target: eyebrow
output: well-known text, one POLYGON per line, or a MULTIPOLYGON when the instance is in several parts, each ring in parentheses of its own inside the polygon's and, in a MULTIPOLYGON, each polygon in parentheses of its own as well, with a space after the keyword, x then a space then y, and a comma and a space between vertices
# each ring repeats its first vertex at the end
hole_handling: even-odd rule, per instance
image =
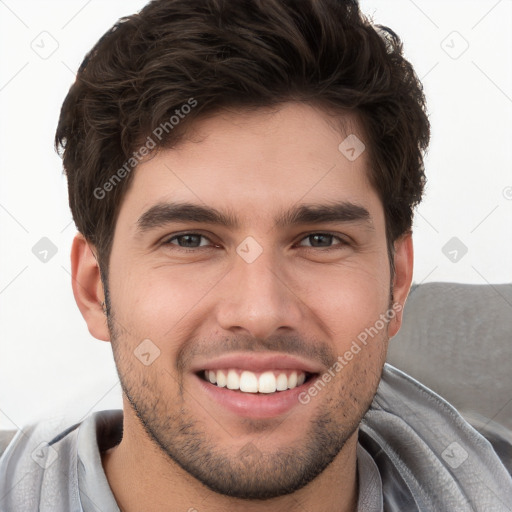
MULTIPOLYGON (((237 230, 241 226, 236 216, 228 212, 223 212, 213 208, 191 203, 157 203, 142 214, 137 221, 137 234, 141 235, 149 231, 163 226, 173 222, 194 222, 218 225, 237 230)), ((301 205, 280 213, 276 218, 274 226, 281 227, 304 224, 315 224, 339 222, 358 222, 366 224, 369 228, 373 229, 373 225, 369 211, 363 206, 350 202, 345 201, 336 203, 301 205)))

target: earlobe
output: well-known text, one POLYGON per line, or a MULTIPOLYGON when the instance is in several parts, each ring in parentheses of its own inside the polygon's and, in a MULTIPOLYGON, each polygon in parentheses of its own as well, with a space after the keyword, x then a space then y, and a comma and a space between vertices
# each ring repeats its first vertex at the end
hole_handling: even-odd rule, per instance
POLYGON ((98 263, 94 254, 89 244, 80 232, 74 238, 71 251, 72 285, 74 296, 79 309, 86 322, 91 335, 100 340, 109 341, 110 337, 106 317, 102 307, 102 303, 105 299, 98 263))
POLYGON ((395 264, 395 272, 393 282, 393 308, 395 312, 393 319, 389 322, 388 333, 390 338, 397 334, 402 324, 403 309, 408 295, 412 280, 413 270, 413 253, 412 232, 407 232, 394 242, 395 252, 394 262, 395 264))

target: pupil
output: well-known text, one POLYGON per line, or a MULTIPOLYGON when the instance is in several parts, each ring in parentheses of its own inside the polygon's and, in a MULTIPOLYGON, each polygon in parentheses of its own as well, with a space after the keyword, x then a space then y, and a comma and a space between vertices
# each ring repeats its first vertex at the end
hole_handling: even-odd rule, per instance
POLYGON ((198 242, 199 236, 197 235, 182 235, 181 240, 185 239, 187 240, 184 245, 187 247, 194 246, 195 246, 193 241, 198 242))
MULTIPOLYGON (((317 235, 313 235, 310 237, 316 241, 318 241, 320 238, 320 242, 323 237, 324 241, 324 242, 328 242, 331 237, 332 239, 332 235, 318 234, 317 235)), ((322 246, 326 246, 330 245, 327 243, 323 243, 325 244, 319 244, 322 246)))

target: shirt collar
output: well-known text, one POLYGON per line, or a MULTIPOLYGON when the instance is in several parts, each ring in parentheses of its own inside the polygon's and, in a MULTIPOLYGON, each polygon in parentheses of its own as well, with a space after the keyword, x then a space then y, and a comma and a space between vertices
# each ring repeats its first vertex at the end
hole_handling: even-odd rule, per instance
MULTIPOLYGON (((114 497, 103 468, 100 451, 105 451, 119 443, 122 436, 122 430, 123 410, 110 410, 93 413, 84 420, 79 428, 77 443, 78 485, 83 512, 119 512, 119 508, 114 497)), ((359 491, 357 512, 383 512, 382 484, 378 468, 371 456, 359 442, 357 448, 357 466, 359 491)))
POLYGON ((357 512, 383 512, 382 482, 378 468, 372 457, 362 445, 358 442, 357 449, 357 466, 359 487, 357 512))

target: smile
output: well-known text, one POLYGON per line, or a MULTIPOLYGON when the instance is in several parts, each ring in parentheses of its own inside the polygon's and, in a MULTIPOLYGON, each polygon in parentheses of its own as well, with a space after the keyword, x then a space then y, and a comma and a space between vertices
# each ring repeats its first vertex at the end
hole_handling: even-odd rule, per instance
POLYGON ((225 421, 232 416, 257 420, 275 418, 295 410, 300 415, 305 414, 308 409, 299 400, 299 395, 319 377, 324 370, 324 366, 317 362, 298 356, 281 353, 234 352, 224 354, 215 358, 206 357, 202 360, 198 359, 190 369, 194 378, 191 382, 197 397, 205 396, 204 407, 211 408, 211 414, 218 415, 225 421))

